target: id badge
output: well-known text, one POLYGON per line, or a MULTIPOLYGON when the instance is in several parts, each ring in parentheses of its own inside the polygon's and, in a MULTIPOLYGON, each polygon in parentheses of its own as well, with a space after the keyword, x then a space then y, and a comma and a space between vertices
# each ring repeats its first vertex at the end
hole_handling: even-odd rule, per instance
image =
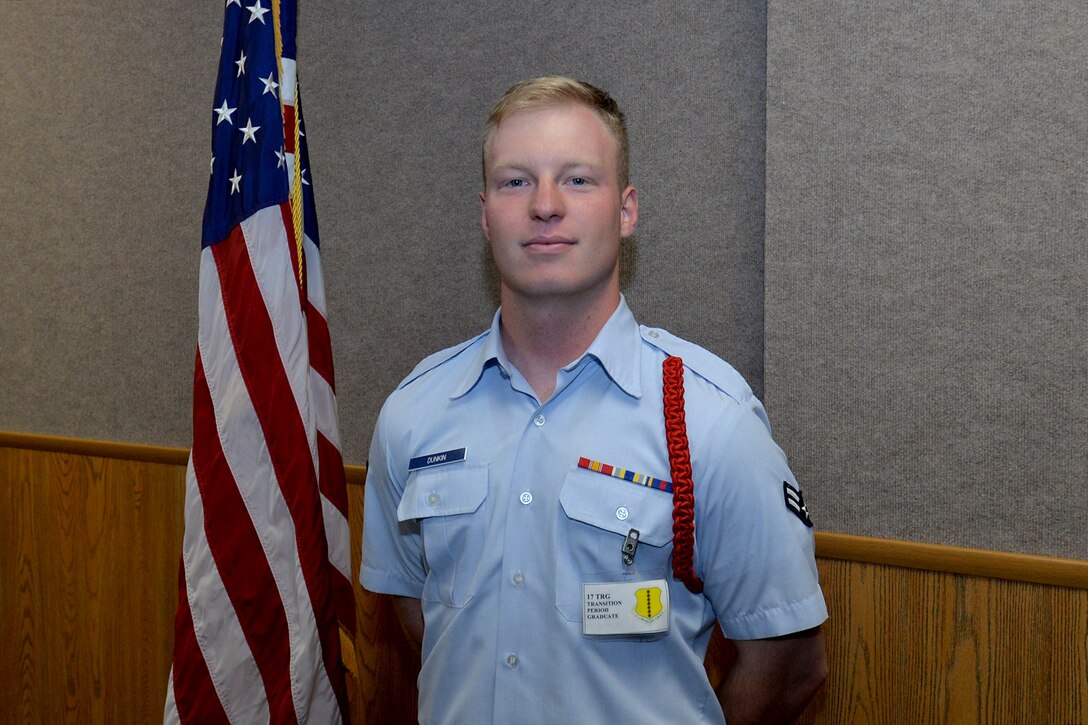
POLYGON ((662 579, 636 582, 583 583, 583 635, 591 636, 643 635, 667 632, 669 628, 669 590, 667 581, 662 579))

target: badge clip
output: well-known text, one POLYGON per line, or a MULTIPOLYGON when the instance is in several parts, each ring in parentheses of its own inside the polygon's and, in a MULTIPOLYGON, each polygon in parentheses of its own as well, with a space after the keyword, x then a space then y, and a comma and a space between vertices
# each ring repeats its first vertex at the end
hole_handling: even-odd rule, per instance
POLYGON ((631 528, 628 533, 623 544, 622 549, 623 560, 624 564, 629 566, 633 564, 634 558, 639 541, 640 533, 638 529, 631 528))

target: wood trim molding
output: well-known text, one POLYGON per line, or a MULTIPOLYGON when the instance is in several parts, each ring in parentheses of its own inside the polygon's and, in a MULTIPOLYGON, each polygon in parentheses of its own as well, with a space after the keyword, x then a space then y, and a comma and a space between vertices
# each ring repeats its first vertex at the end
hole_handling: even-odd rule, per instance
POLYGON ((74 438, 0 431, 0 447, 15 448, 147 462, 168 464, 187 465, 189 453, 189 449, 74 438))
MULTIPOLYGON (((189 448, 182 448, 74 438, 0 431, 0 447, 4 447, 91 456, 184 466, 188 464, 189 448)), ((365 466, 345 465, 347 482, 352 485, 362 485, 365 479, 365 466)))
POLYGON ((816 557, 897 566, 901 567, 1084 589, 1088 589, 1088 561, 1025 554, 883 539, 828 532, 816 532, 816 557))
MULTIPOLYGON (((908 568, 1082 589, 1088 589, 1088 561, 884 539, 829 532, 816 532, 816 554, 818 558, 843 560, 908 568)), ((5 447, 179 465, 187 465, 189 449, 0 431, 0 447, 5 447)), ((365 466, 346 465, 347 483, 361 486, 365 480, 365 466)))

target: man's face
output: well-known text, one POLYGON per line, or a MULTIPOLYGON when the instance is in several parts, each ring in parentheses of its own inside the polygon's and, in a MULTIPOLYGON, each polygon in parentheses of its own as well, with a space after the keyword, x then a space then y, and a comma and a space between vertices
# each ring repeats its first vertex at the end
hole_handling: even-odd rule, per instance
POLYGON ((619 291, 618 266, 620 239, 632 235, 637 221, 637 195, 634 188, 619 189, 617 143, 596 113, 586 106, 574 103, 513 113, 501 122, 493 133, 485 154, 486 182, 481 198, 483 230, 490 243, 503 288, 504 304, 512 293, 525 301, 583 297, 589 299, 619 291))

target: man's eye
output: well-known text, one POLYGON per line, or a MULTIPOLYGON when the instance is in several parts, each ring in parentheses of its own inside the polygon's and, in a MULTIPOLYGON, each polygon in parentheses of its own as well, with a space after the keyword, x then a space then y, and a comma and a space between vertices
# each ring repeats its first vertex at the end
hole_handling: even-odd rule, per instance
POLYGON ((505 182, 505 186, 513 188, 518 188, 522 187, 526 185, 526 181, 523 179, 512 179, 505 182))
POLYGON ((586 185, 590 182, 587 178, 583 177, 574 177, 570 179, 570 183, 575 186, 581 186, 586 185))

